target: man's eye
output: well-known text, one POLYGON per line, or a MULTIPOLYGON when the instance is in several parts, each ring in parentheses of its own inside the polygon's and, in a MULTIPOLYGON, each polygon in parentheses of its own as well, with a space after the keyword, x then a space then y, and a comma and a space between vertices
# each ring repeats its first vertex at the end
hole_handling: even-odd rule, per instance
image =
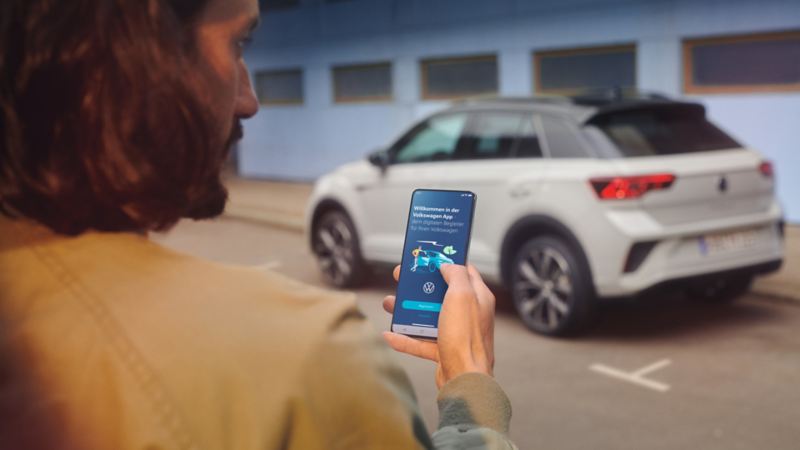
POLYGON ((250 46, 250 45, 253 41, 252 37, 249 36, 239 40, 237 44, 239 48, 243 50, 250 46))

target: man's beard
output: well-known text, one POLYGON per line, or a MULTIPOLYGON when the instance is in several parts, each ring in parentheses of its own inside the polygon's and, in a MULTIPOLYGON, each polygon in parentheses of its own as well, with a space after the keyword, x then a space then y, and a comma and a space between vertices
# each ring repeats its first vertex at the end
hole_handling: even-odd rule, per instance
POLYGON ((233 148, 237 143, 243 136, 243 128, 241 123, 239 120, 235 120, 232 126, 232 129, 227 140, 223 149, 223 161, 227 160, 233 148))
POLYGON ((228 196, 227 190, 223 184, 221 178, 221 174, 223 166, 234 146, 243 136, 243 129, 240 121, 236 120, 233 125, 229 136, 220 152, 221 158, 216 167, 216 171, 212 174, 205 191, 202 196, 198 198, 190 205, 185 217, 197 220, 211 218, 221 215, 224 211, 228 196))

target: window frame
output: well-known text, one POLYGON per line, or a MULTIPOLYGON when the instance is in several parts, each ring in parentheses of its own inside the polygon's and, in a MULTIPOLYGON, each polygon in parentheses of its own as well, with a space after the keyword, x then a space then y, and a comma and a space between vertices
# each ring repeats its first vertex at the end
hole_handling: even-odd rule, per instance
POLYGON ((260 106, 292 106, 303 105, 305 101, 304 70, 300 67, 291 67, 293 68, 270 69, 254 70, 253 75, 254 89, 255 89, 258 102, 260 106), (261 74, 274 74, 295 73, 295 72, 299 73, 301 88, 301 97, 297 100, 269 100, 260 98, 258 90, 258 76, 261 74))
POLYGON ((387 60, 373 63, 346 64, 336 65, 331 67, 331 88, 334 104, 381 103, 392 102, 394 99, 394 79, 392 71, 393 69, 392 61, 387 60), (337 71, 351 71, 368 68, 382 67, 388 65, 389 73, 389 93, 386 95, 362 97, 353 97, 341 96, 337 93, 336 84, 336 75, 337 71))
POLYGON ((697 38, 686 38, 682 40, 682 62, 683 68, 682 73, 683 77, 682 84, 683 92, 687 94, 731 94, 773 92, 800 92, 800 82, 788 84, 703 85, 694 85, 694 62, 692 56, 693 49, 699 45, 756 42, 800 38, 800 30, 786 31, 739 34, 697 38))
POLYGON ((547 57, 558 56, 566 56, 589 55, 608 53, 618 53, 622 51, 630 51, 633 55, 634 72, 633 85, 634 90, 638 85, 638 75, 637 70, 638 62, 637 45, 635 42, 597 46, 577 47, 543 50, 534 50, 532 59, 533 71, 534 76, 532 90, 536 94, 561 95, 573 95, 581 93, 588 89, 594 89, 585 87, 579 88, 555 89, 543 89, 541 78, 542 59, 547 57))
POLYGON ((463 56, 423 58, 419 60, 420 76, 420 95, 422 100, 455 100, 478 96, 494 95, 498 95, 500 91, 499 59, 497 53, 487 53, 482 54, 463 56), (451 64, 474 62, 485 62, 488 61, 494 61, 497 74, 497 85, 494 91, 477 93, 471 92, 459 93, 447 95, 434 95, 429 93, 428 88, 428 73, 430 64, 452 63, 451 64))

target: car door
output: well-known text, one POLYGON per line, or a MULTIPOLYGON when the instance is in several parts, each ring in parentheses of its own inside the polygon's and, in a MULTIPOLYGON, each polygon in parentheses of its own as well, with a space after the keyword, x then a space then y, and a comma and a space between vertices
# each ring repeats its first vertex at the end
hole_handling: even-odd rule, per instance
POLYGON ((530 209, 530 199, 536 195, 547 164, 539 141, 540 129, 537 116, 528 111, 491 111, 472 112, 464 143, 454 161, 447 166, 447 170, 437 174, 443 189, 468 190, 476 193, 477 201, 469 254, 470 261, 486 274, 496 276, 499 271, 499 252, 504 234, 510 222, 530 209))
POLYGON ((401 255, 405 229, 412 190, 419 188, 435 188, 440 185, 438 176, 458 151, 467 122, 467 114, 462 112, 436 114, 417 125, 395 143, 389 150, 389 165, 383 174, 376 167, 376 175, 372 181, 361 185, 358 192, 359 200, 364 209, 366 219, 363 227, 362 248, 368 259, 391 262, 398 261, 401 255))

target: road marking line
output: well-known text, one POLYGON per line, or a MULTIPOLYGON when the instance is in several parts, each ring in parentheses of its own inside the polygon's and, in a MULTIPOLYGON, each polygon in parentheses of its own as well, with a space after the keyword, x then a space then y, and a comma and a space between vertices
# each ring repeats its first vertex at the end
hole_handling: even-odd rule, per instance
POLYGON ((669 359, 664 359, 641 369, 640 369, 632 374, 633 376, 638 377, 642 377, 646 374, 655 371, 672 363, 669 359))
POLYGON ((590 370, 615 378, 661 392, 665 392, 670 390, 670 386, 666 384, 650 379, 644 378, 643 375, 655 371, 672 363, 669 359, 665 359, 630 373, 626 372, 601 364, 594 364, 590 366, 590 370))
POLYGON ((253 267, 259 270, 273 270, 277 268, 282 266, 282 265, 281 261, 277 260, 273 261, 271 261, 258 265, 257 265, 253 267))

